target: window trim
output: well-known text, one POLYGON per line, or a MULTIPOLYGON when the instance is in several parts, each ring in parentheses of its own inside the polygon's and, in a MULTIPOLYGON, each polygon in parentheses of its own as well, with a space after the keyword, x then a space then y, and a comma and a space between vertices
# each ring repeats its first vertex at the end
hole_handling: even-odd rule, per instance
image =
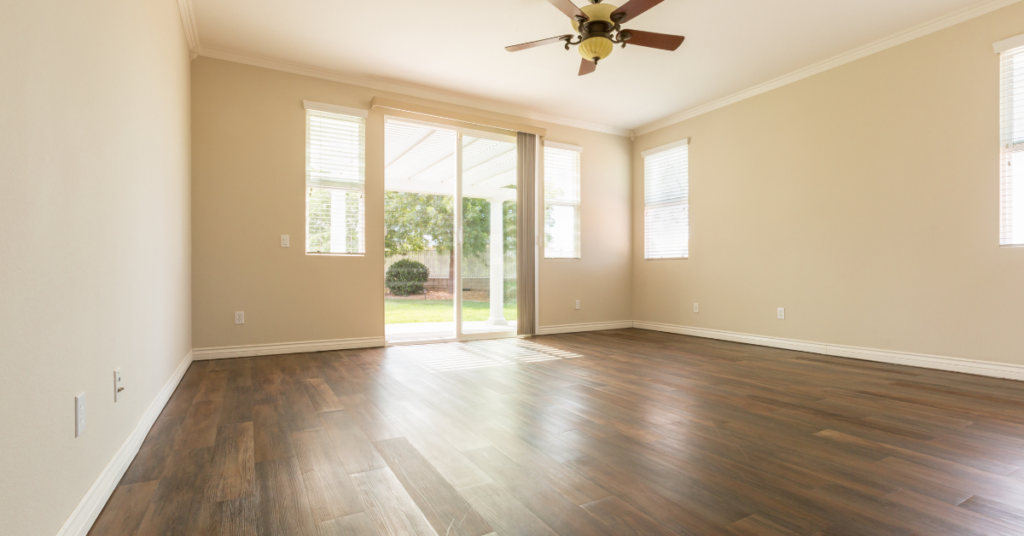
POLYGON ((1006 39, 993 44, 993 49, 996 54, 1000 54, 1007 51, 1024 46, 1024 34, 1022 34, 1017 36, 1006 39))
POLYGON ((303 105, 305 110, 309 110, 359 117, 364 119, 368 118, 369 110, 364 109, 311 101, 303 100, 303 105))
MULTIPOLYGON (((670 150, 689 145, 690 138, 688 137, 673 142, 642 151, 641 154, 643 161, 644 180, 643 201, 643 253, 645 261, 687 260, 690 258, 689 251, 689 193, 686 198, 687 216, 687 254, 675 257, 648 257, 647 244, 648 231, 647 224, 647 212, 649 206, 668 206, 674 204, 681 204, 683 201, 666 202, 649 205, 646 200, 646 184, 647 158, 670 150)), ((687 151, 687 192, 689 192, 689 156, 687 151)))
POLYGON ((640 153, 643 158, 683 146, 688 145, 690 138, 683 138, 683 139, 643 151, 640 153))
MULTIPOLYGON (((1005 73, 1003 72, 1004 60, 1003 53, 1024 54, 1024 33, 998 42, 993 44, 993 50, 999 57, 1000 104, 999 121, 1000 138, 999 147, 1000 152, 999 161, 1000 171, 999 175, 1000 187, 1000 197, 999 201, 1000 209, 999 218, 1000 222, 999 241, 999 248, 1019 248, 1024 247, 1024 242, 1004 242, 1006 229, 1005 210, 1004 185, 1007 178, 1005 168, 1009 166, 1015 154, 1024 152, 1024 140, 1013 144, 1012 133, 1009 142, 1005 137, 1005 119, 1007 112, 1004 108, 1005 103, 1002 84, 1005 73)), ((1009 114, 1014 115, 1017 104, 1014 101, 1009 114)), ((1024 107, 1024 102, 1019 104, 1024 107)))
MULTIPOLYGON (((550 206, 572 206, 576 208, 577 226, 577 248, 576 255, 571 257, 548 257, 546 244, 542 234, 540 242, 542 259, 556 261, 578 261, 582 259, 582 153, 584 148, 582 146, 542 139, 540 161, 544 162, 544 149, 551 148, 578 153, 579 163, 579 174, 577 178, 579 189, 579 195, 575 204, 570 204, 562 202, 551 202, 550 206)), ((540 231, 543 235, 545 227, 545 210, 549 204, 544 191, 546 187, 546 168, 544 174, 544 188, 541 188, 540 197, 542 206, 539 212, 541 220, 540 231)))
MULTIPOLYGON (((327 257, 363 257, 367 256, 366 233, 366 176, 365 172, 366 154, 366 132, 369 110, 325 103, 303 100, 305 135, 305 154, 306 166, 303 179, 304 217, 303 244, 304 254, 308 256, 327 257), (309 125, 310 111, 341 115, 361 119, 363 132, 361 146, 363 166, 362 188, 359 192, 361 196, 361 203, 362 251, 354 252, 309 251, 309 195, 307 189, 311 188, 309 181, 309 125)), ((351 192, 356 190, 337 188, 324 188, 319 189, 351 192)))
POLYGON ((576 145, 552 141, 544 140, 543 145, 545 147, 550 147, 552 148, 581 153, 583 152, 583 147, 576 145))

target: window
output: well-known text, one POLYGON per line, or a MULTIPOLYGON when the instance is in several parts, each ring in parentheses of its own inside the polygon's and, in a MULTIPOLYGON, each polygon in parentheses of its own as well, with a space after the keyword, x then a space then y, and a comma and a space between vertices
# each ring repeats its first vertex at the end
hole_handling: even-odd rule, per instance
POLYGON ((643 152, 644 164, 644 195, 645 199, 644 222, 644 233, 645 259, 687 258, 689 237, 688 216, 688 139, 643 152))
POLYGON ((1004 246, 1024 246, 1024 45, 1024 35, 1002 43, 1012 42, 1014 47, 1001 50, 1001 76, 1000 80, 1001 94, 1001 189, 1001 211, 1000 244, 1004 246))
POLYGON ((306 209, 307 221, 306 252, 318 254, 361 254, 365 252, 364 220, 365 204, 365 169, 364 156, 366 111, 315 103, 306 102, 307 129, 306 134, 306 209))
POLYGON ((580 259, 580 163, 581 147, 550 142, 544 142, 544 258, 580 259))

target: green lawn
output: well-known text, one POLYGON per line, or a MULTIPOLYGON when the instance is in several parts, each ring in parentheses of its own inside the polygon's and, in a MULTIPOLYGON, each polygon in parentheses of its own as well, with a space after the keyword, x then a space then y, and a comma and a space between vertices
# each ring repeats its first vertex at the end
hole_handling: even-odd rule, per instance
MULTIPOLYGON (((387 324, 430 322, 452 322, 454 317, 453 300, 385 299, 385 318, 387 324)), ((489 316, 489 302, 463 301, 463 321, 486 321, 489 316)), ((517 319, 517 308, 516 303, 506 303, 504 305, 504 315, 506 320, 512 321, 517 319)))

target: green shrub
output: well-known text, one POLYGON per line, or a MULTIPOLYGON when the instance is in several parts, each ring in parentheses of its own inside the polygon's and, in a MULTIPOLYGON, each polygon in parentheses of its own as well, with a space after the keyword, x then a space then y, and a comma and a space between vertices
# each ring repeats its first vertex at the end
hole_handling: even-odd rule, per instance
POLYGON ((387 287, 393 295, 404 296, 420 293, 424 291, 424 285, 427 281, 429 277, 429 269, 422 263, 408 259, 401 259, 390 266, 386 272, 385 283, 387 287))

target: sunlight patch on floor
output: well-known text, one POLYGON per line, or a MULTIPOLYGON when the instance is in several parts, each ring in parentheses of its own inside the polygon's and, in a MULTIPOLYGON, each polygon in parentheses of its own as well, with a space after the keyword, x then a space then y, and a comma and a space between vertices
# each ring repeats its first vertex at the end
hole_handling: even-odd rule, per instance
POLYGON ((394 347, 394 352, 409 358, 428 371, 439 372, 476 369, 514 365, 518 363, 531 363, 583 357, 579 354, 530 341, 515 339, 432 344, 402 347, 394 347))

